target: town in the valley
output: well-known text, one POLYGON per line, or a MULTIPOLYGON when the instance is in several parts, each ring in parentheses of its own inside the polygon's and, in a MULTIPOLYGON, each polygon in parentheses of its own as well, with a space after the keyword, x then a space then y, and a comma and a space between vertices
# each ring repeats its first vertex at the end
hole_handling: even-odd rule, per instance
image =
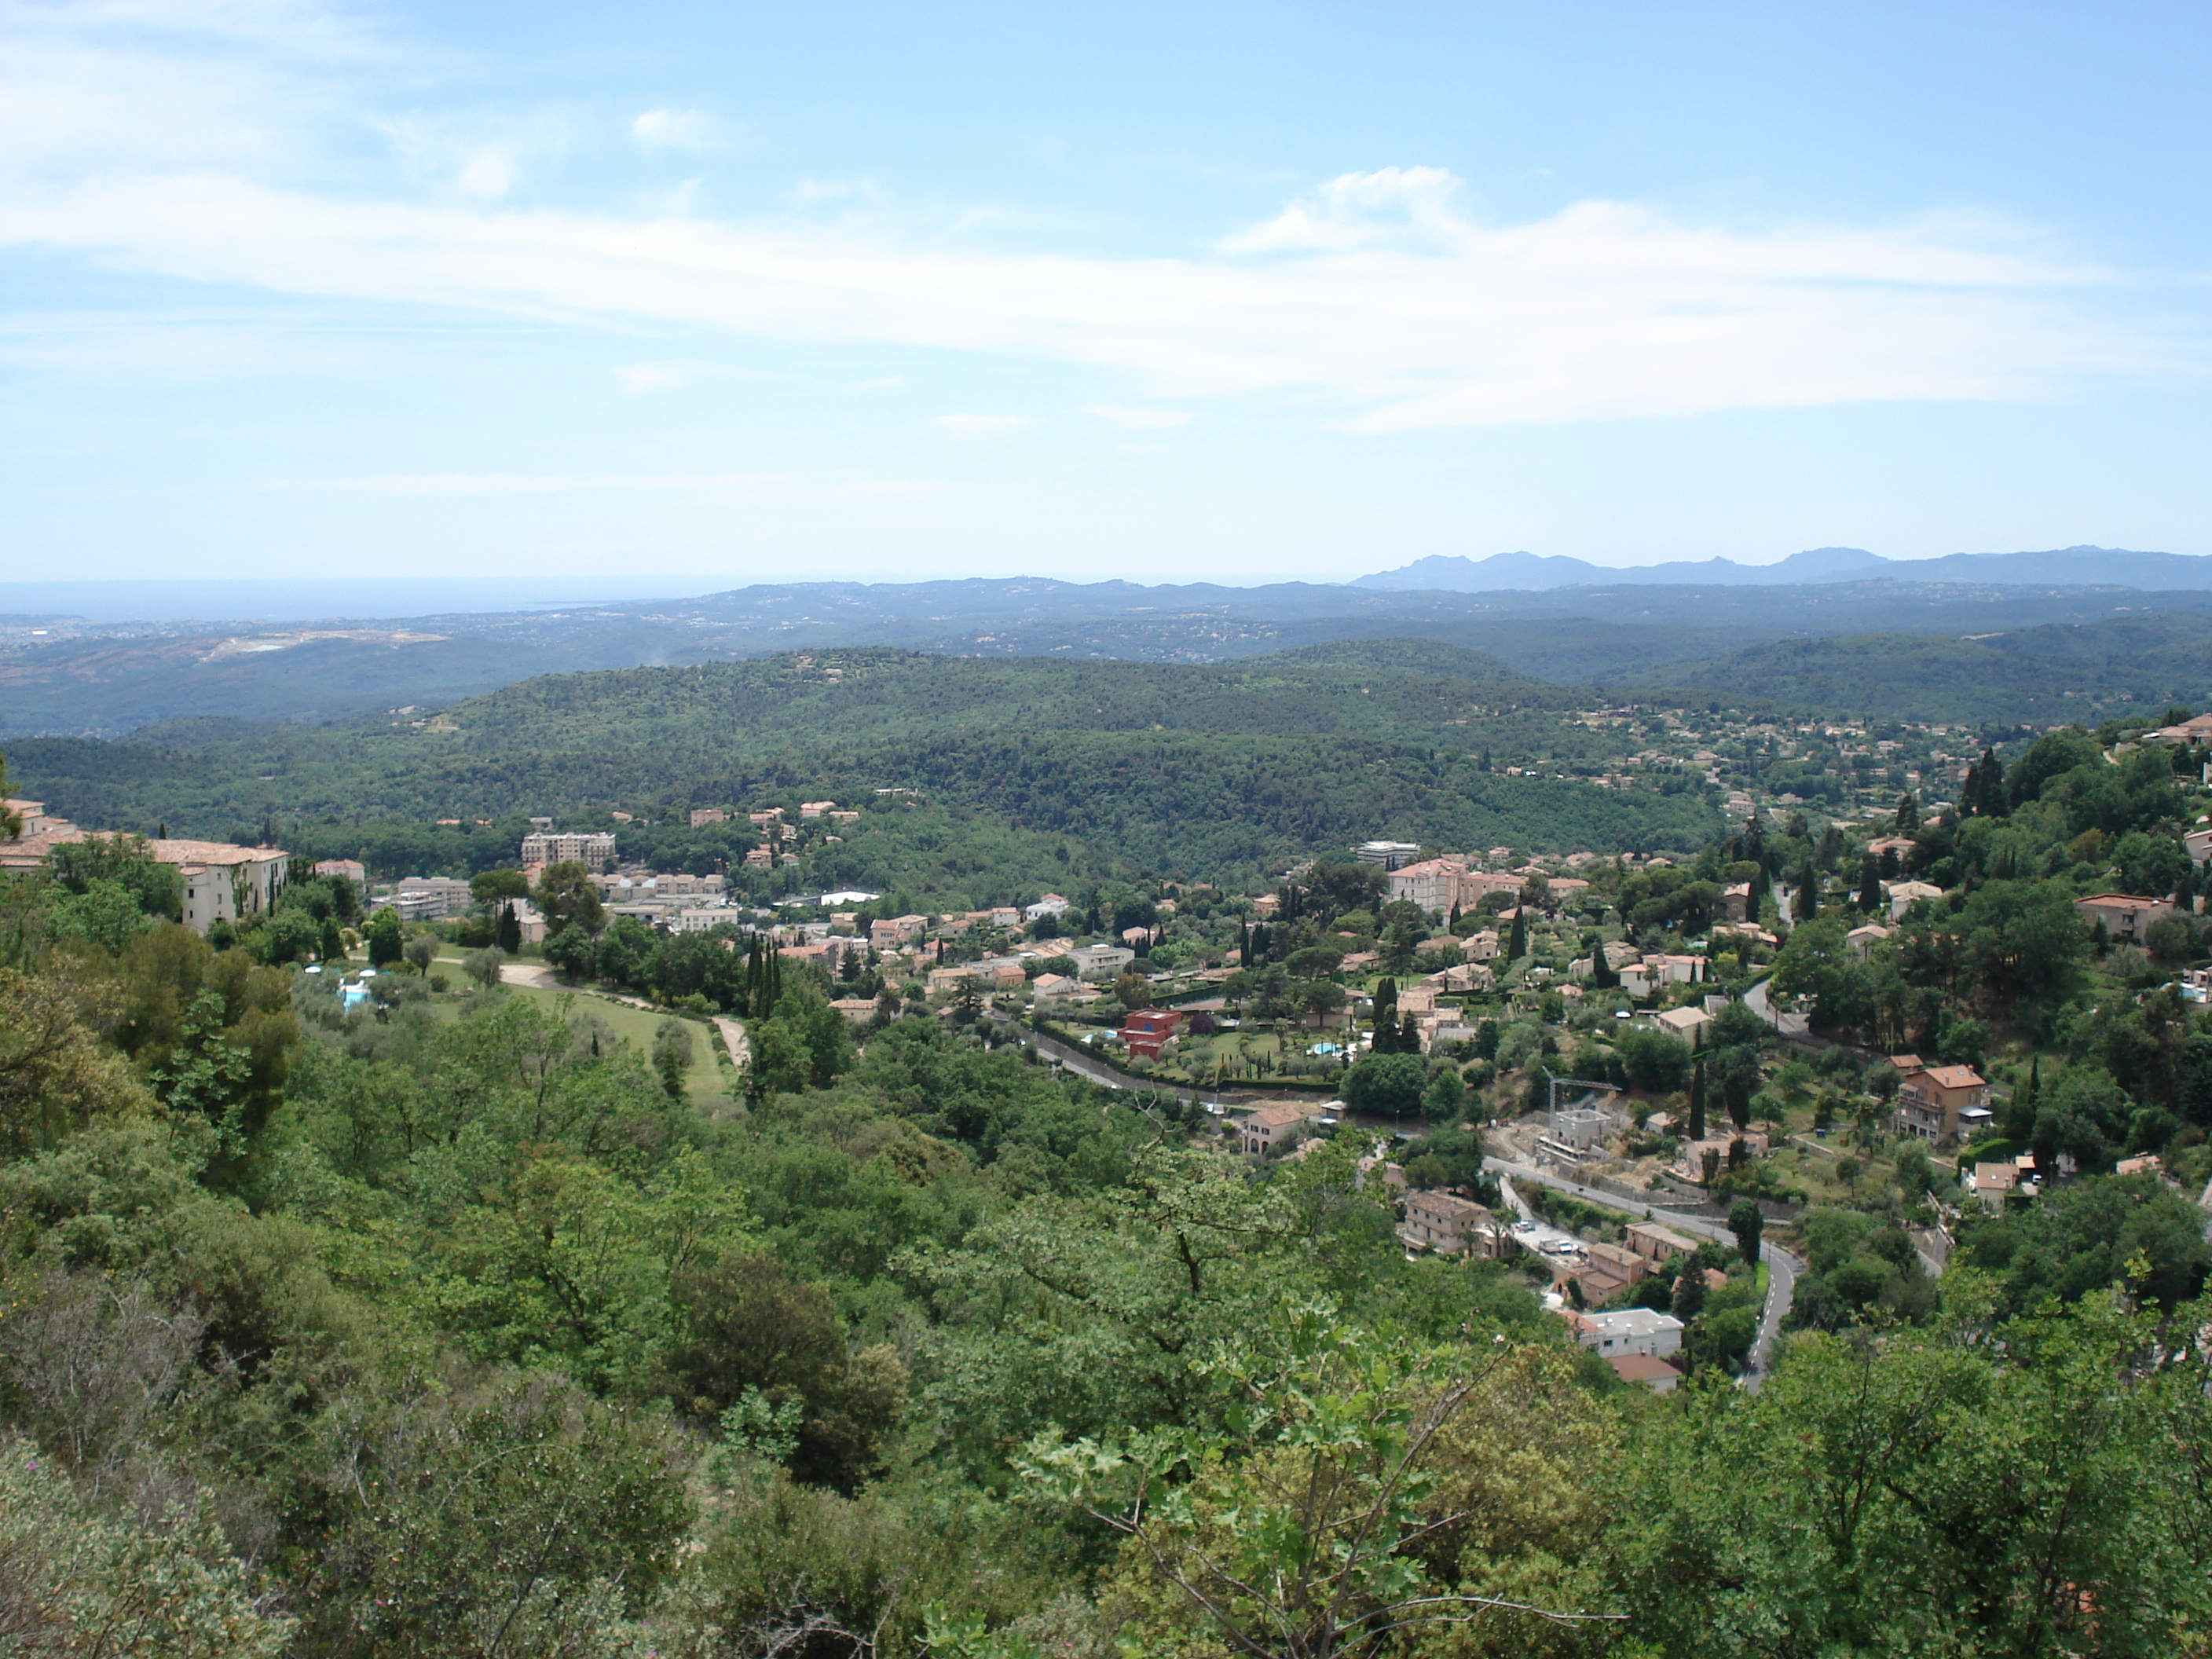
MULTIPOLYGON (((632 854, 648 815, 611 808, 604 827, 532 817, 506 862, 469 873, 412 874, 260 846, 155 836, 134 846, 178 875, 184 924, 221 944, 249 939, 362 1018, 386 1019, 422 1000, 511 992, 575 997, 703 1024, 693 1097, 760 1097, 744 1016, 769 1013, 760 987, 803 979, 861 1043, 895 1020, 921 1016, 1091 1083, 1255 1165, 1341 1158, 1351 1180, 1387 1192, 1406 1251, 1506 1262, 1624 1379, 1665 1391, 1696 1361, 1758 1374, 1802 1271, 1801 1218, 1890 1201, 1913 1267, 1940 1275, 1960 1217, 2025 1205, 2088 1167, 2088 1150, 2037 1127, 2033 1068, 1992 1051, 1985 1023, 1928 1009, 1899 966, 1964 905, 1959 848, 2001 790, 2002 762, 1948 728, 1757 725, 1720 736, 1626 708, 1576 716, 1658 740, 1595 781, 1622 788, 1685 775, 1711 794, 1733 828, 1700 852, 1436 848, 1382 837, 1320 854, 1241 890, 1194 879, 1127 877, 952 909, 860 886, 809 890, 801 880, 890 817, 928 810, 914 791, 684 807, 682 829, 722 836, 731 854, 659 868, 632 854), (344 896, 313 927, 283 897, 302 882, 344 896)), ((2114 769, 2143 755, 2173 772, 2194 822, 2152 848, 2082 837, 2062 862, 2072 927, 2096 965, 2133 994, 2200 1007, 2212 1000, 2212 969, 2194 964, 2211 842, 2212 715, 2074 737, 2114 769)), ((0 866, 37 868, 100 841, 39 801, 18 800, 0 866)), ((2163 1170, 2160 1152, 2121 1145, 2111 1170, 2205 1185, 2212 1170, 2163 1170)))

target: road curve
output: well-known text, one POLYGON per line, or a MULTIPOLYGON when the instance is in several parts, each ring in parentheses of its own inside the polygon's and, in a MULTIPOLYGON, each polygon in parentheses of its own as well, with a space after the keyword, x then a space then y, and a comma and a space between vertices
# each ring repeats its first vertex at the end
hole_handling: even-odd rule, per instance
MULTIPOLYGON (((1589 1203, 1645 1219, 1658 1220, 1674 1230, 1716 1242, 1734 1245, 1735 1234, 1723 1223, 1624 1198, 1530 1166, 1493 1157, 1487 1160, 1487 1167, 1545 1185, 1589 1203)), ((1762 1241, 1760 1255, 1769 1269, 1769 1285, 1758 1334, 1748 1353, 1742 1379, 1744 1387, 1755 1390, 1771 1368, 1772 1350, 1794 1299, 1795 1285, 1803 1266, 1796 1257, 1770 1241, 1762 1241)))
POLYGON ((1772 1006, 1769 994, 1770 978, 1762 978, 1749 987, 1741 998, 1743 1004, 1767 1026, 1786 1039, 1808 1037, 1809 1023, 1807 1016, 1793 1013, 1778 1013, 1772 1006))

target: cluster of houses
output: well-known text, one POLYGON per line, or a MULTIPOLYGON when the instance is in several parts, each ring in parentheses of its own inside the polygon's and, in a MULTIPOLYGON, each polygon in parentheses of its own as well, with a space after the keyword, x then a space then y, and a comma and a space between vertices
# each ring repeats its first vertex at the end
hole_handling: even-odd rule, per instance
MULTIPOLYGON (((759 842, 744 854, 743 863, 750 869, 771 869, 793 861, 798 856, 794 845, 801 836, 799 823, 816 821, 841 825, 856 821, 861 814, 856 810, 841 809, 834 799, 802 802, 798 811, 799 823, 788 822, 781 806, 747 811, 719 807, 693 808, 689 812, 690 827, 696 828, 733 822, 741 817, 749 822, 758 834, 759 842)), ((831 834, 824 838, 834 842, 841 838, 831 834)))

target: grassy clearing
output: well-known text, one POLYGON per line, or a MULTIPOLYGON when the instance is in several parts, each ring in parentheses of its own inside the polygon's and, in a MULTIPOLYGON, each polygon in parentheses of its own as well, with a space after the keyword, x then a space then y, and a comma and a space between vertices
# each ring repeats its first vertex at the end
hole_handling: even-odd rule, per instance
MULTIPOLYGON (((649 1060, 654 1036, 665 1015, 588 993, 532 986, 511 985, 505 988, 505 994, 555 1003, 563 998, 572 999, 574 1012, 587 1013, 605 1027, 616 1040, 629 1042, 649 1060)), ((692 1037, 692 1057, 685 1079, 685 1096, 694 1107, 713 1116, 728 1106, 734 1078, 718 1064, 710 1028, 701 1021, 684 1021, 692 1037)), ((457 1019, 472 994, 458 990, 431 998, 428 1006, 434 1018, 457 1019)))

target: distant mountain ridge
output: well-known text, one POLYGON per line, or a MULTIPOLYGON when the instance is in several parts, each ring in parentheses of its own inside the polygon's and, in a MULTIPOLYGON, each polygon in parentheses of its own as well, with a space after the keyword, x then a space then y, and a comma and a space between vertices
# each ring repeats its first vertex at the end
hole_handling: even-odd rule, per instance
POLYGON ((1800 552, 1771 565, 1742 564, 1723 557, 1614 568, 1567 556, 1508 552, 1474 561, 1463 556, 1431 556, 1399 568, 1357 578, 1350 586, 1380 591, 1532 592, 1566 587, 1665 585, 1778 586, 1866 580, 2114 586, 2156 591, 2212 591, 2212 556, 2078 545, 2063 549, 2008 553, 1956 554, 1932 559, 1893 560, 1860 548, 1826 547, 1800 552))

